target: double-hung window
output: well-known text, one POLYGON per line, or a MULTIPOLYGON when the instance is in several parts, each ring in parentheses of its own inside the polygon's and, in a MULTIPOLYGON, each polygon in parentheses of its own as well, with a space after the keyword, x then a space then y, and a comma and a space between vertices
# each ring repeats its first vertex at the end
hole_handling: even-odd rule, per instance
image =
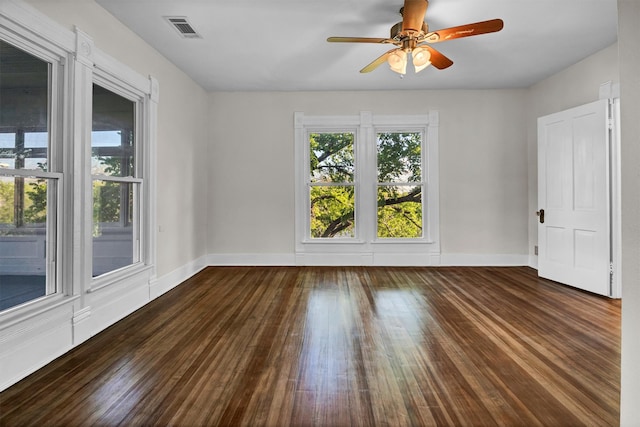
POLYGON ((157 112, 157 82, 154 78, 146 79, 123 66, 117 66, 101 57, 96 58, 96 63, 91 72, 92 83, 91 87, 90 148, 88 171, 91 180, 85 189, 90 205, 84 207, 86 216, 90 218, 91 229, 85 235, 84 243, 91 255, 85 257, 86 268, 84 278, 91 281, 90 292, 97 291, 107 285, 134 277, 142 280, 155 273, 154 225, 153 138, 154 140, 157 112))
POLYGON ((438 116, 435 111, 425 115, 376 116, 363 111, 359 116, 306 116, 302 113, 295 113, 296 137, 296 255, 298 264, 420 265, 430 265, 439 263, 438 196, 438 116))
POLYGON ((355 237, 355 179, 354 148, 355 132, 327 132, 312 132, 308 133, 309 155, 309 202, 310 206, 309 215, 309 237, 313 239, 340 238, 346 237, 351 238, 355 237))
POLYGON ((414 239, 423 237, 425 230, 423 222, 424 190, 425 184, 422 178, 423 161, 422 151, 424 135, 421 131, 392 131, 387 132, 381 131, 376 132, 377 211, 376 238, 387 238, 414 239))
POLYGON ((0 32, 0 311, 53 294, 60 293, 57 257, 60 230, 59 217, 61 213, 59 195, 62 188, 62 174, 60 126, 56 107, 61 99, 62 80, 61 57, 55 53, 19 38, 12 38, 11 42, 4 40, 0 32))
POLYGON ((139 111, 138 102, 106 88, 104 84, 93 83, 91 156, 92 194, 93 205, 92 250, 92 276, 95 277, 140 262, 140 195, 143 182, 141 170, 139 139, 139 111))

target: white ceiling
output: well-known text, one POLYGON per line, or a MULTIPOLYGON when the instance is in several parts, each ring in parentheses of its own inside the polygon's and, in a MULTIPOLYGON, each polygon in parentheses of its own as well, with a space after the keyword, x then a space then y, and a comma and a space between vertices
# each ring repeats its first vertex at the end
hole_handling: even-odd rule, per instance
POLYGON ((336 36, 388 37, 390 27, 401 19, 398 12, 404 0, 98 0, 96 1, 205 88, 212 91, 445 89, 463 88, 471 89, 527 87, 617 41, 617 0, 430 0, 425 20, 433 30, 496 18, 504 19, 504 28, 501 32, 448 41, 432 45, 455 62, 449 69, 441 70, 430 67, 416 75, 411 68, 402 79, 384 64, 370 74, 360 74, 358 70, 393 46, 374 44, 328 43, 326 37, 336 36), (162 16, 185 16, 202 38, 184 39, 162 16))

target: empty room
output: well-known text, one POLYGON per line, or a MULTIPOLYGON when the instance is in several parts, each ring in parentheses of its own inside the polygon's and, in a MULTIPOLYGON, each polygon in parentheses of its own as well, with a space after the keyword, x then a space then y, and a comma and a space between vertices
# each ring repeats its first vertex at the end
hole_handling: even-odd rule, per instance
POLYGON ((349 426, 489 426, 637 425, 640 418, 640 171, 640 4, 634 0, 397 0, 303 2, 299 0, 0 0, 0 425, 349 426))

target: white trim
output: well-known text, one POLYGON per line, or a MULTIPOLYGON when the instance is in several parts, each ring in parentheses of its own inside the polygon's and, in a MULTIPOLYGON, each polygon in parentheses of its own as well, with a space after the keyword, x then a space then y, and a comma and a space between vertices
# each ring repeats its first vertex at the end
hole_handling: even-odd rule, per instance
POLYGON ((144 179, 128 176, 123 177, 119 176, 113 176, 101 174, 97 175, 92 175, 92 180, 99 181, 105 181, 121 183, 127 183, 142 184, 144 179))
POLYGON ((296 265, 296 258, 294 254, 282 253, 270 253, 266 254, 254 253, 237 253, 235 254, 209 254, 207 257, 207 265, 214 266, 292 266, 296 265))
MULTIPOLYGON (((349 252, 339 253, 322 251, 314 253, 299 253, 295 254, 281 253, 261 253, 207 254, 205 265, 212 266, 304 266, 308 265, 325 266, 461 266, 530 266, 528 254, 449 254, 422 253, 410 252, 391 252, 373 253, 349 252)), ((204 261, 203 257, 198 261, 204 261)))
POLYGON ((622 207, 621 190, 622 186, 621 171, 621 165, 622 161, 621 156, 620 121, 620 99, 616 97, 611 100, 611 105, 612 123, 610 147, 611 151, 610 156, 610 166, 611 174, 610 178, 611 204, 611 248, 613 275, 611 298, 622 298, 622 234, 621 217, 622 207))
POLYGON ((0 392, 46 365, 68 351, 73 348, 72 335, 69 319, 72 315, 69 306, 59 306, 39 317, 12 327, 2 333, 2 343, 0 347, 0 392))
POLYGON ((76 36, 71 32, 65 29, 38 10, 25 2, 18 0, 2 0, 0 3, 0 25, 5 27, 19 34, 23 34, 28 33, 27 37, 32 40, 41 45, 48 50, 62 49, 68 52, 73 52, 75 48, 76 36))
POLYGON ((608 81, 600 85, 599 92, 599 99, 607 99, 609 103, 609 159, 610 223, 610 230, 611 281, 610 298, 622 298, 621 263, 621 254, 622 250, 621 241, 622 232, 621 227, 621 169, 620 112, 620 83, 615 83, 608 81))
POLYGON ((100 50, 96 50, 95 55, 95 68, 99 71, 100 79, 95 81, 111 91, 118 91, 115 88, 128 91, 137 95, 141 94, 150 95, 152 90, 148 77, 143 76, 131 68, 100 50), (115 87, 110 86, 110 84, 115 84, 115 87))
POLYGON ((87 34, 82 31, 77 27, 75 27, 76 39, 75 54, 75 58, 78 62, 87 67, 93 67, 94 63, 94 58, 95 46, 92 38, 87 34))
POLYGON ((15 176, 28 178, 49 179, 60 179, 63 177, 63 173, 54 172, 40 171, 33 169, 12 169, 2 168, 0 171, 0 176, 6 176, 10 177, 15 176))
POLYGON ((157 271, 157 235, 158 231, 157 222, 157 145, 158 123, 159 83, 155 77, 149 75, 149 90, 147 103, 148 105, 144 112, 144 127, 147 131, 143 136, 146 153, 143 157, 143 173, 147 180, 144 204, 143 218, 146 217, 143 236, 143 245, 147 250, 143 252, 144 262, 152 267, 151 277, 155 282, 157 271))
POLYGON ((161 277, 152 279, 149 284, 150 300, 155 299, 179 285, 199 272, 207 266, 208 257, 205 255, 180 267, 161 277))
POLYGON ((80 323, 91 316, 91 306, 87 306, 74 312, 73 318, 72 319, 72 323, 75 325, 80 323))
POLYGON ((95 334, 93 333, 91 327, 91 322, 89 321, 91 317, 91 306, 86 306, 78 310, 75 310, 72 319, 72 331, 73 337, 72 339, 74 346, 79 344, 85 341, 95 334))
POLYGON ((447 253, 441 255, 441 266, 529 266, 529 254, 445 254, 447 253))
POLYGON ((145 272, 146 271, 151 269, 150 266, 146 266, 141 261, 118 269, 107 272, 99 276, 93 277, 90 285, 87 286, 86 291, 88 294, 96 292, 108 286, 113 283, 118 283, 131 277, 145 272))

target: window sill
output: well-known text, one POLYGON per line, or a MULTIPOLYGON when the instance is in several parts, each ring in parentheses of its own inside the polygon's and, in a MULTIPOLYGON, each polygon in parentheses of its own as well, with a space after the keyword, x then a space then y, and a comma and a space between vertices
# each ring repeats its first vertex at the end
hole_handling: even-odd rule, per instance
POLYGON ((309 244, 314 245, 318 244, 322 245, 333 244, 357 244, 361 245, 367 243, 363 240, 359 239, 332 239, 328 238, 326 239, 307 239, 300 242, 303 244, 309 244))
POLYGON ((104 274, 93 279, 91 287, 87 291, 87 293, 92 293, 116 283, 120 282, 131 277, 149 272, 152 270, 152 266, 140 263, 129 266, 104 274))
POLYGON ((7 328, 48 312, 53 310, 59 307, 70 303, 80 298, 80 295, 69 296, 58 293, 39 298, 14 307, 9 308, 0 313, 0 331, 7 328))
POLYGON ((317 245, 315 244, 324 245, 339 244, 343 245, 348 244, 361 245, 365 244, 380 245, 403 245, 407 244, 412 245, 416 245, 420 244, 427 245, 433 245, 437 243, 433 240, 419 239, 378 239, 368 242, 361 239, 349 239, 351 240, 343 239, 336 240, 326 239, 308 239, 300 242, 305 245, 317 245))
POLYGON ((436 243, 436 242, 432 240, 422 239, 396 239, 391 238, 387 239, 377 239, 372 241, 371 244, 376 245, 391 245, 395 244, 398 245, 413 244, 421 244, 432 245, 436 243))

